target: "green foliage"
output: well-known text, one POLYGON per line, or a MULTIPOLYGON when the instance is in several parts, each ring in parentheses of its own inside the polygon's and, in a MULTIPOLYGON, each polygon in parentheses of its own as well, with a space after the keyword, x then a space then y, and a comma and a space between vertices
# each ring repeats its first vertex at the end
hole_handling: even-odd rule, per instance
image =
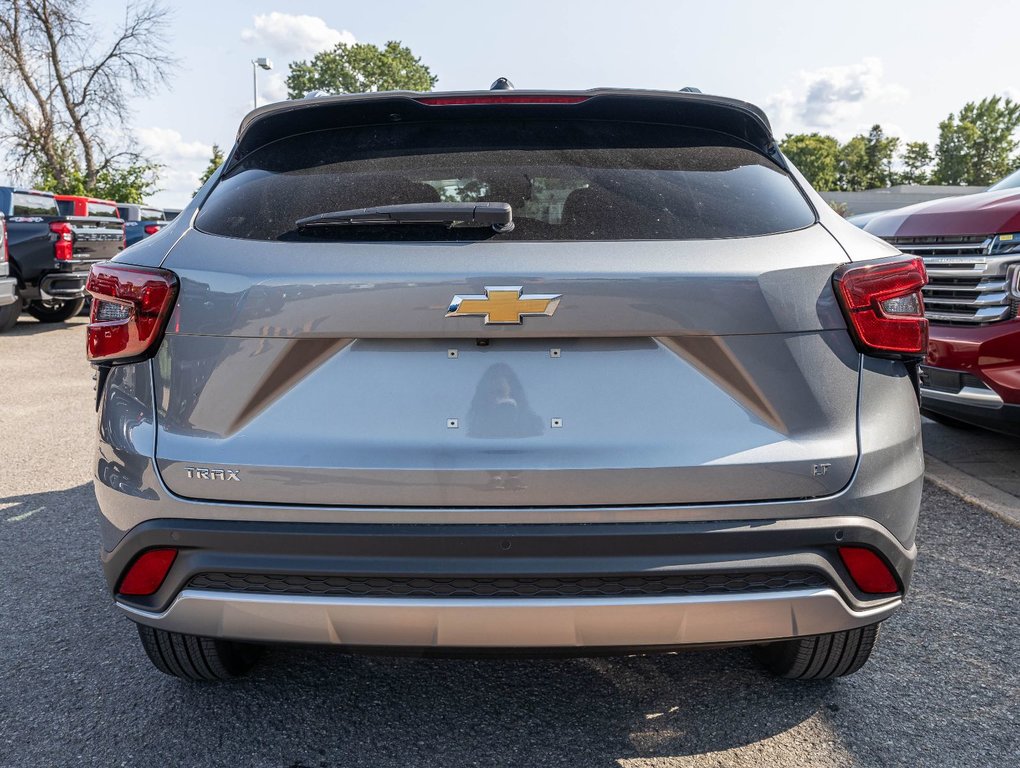
POLYGON ((388 41, 384 48, 364 43, 349 44, 339 43, 332 49, 318 53, 309 61, 292 62, 287 80, 288 97, 292 99, 302 98, 309 91, 320 90, 332 93, 355 93, 394 90, 431 91, 438 80, 413 52, 398 41, 388 41))
POLYGON ((886 187, 891 185, 894 181, 893 163, 899 143, 899 138, 886 136, 881 126, 876 124, 871 129, 868 134, 855 136, 840 148, 839 157, 839 190, 854 191, 886 187))
POLYGON ((817 133, 810 134, 787 134, 780 144, 780 149, 800 171, 815 189, 826 191, 836 189, 838 172, 839 144, 834 137, 817 133))
POLYGON ((199 186, 192 195, 194 196, 200 190, 223 162, 225 158, 225 154, 218 144, 214 143, 212 147, 212 154, 206 168, 201 175, 199 186))
POLYGON ((969 102, 955 115, 951 114, 939 124, 939 140, 936 146, 936 166, 933 176, 934 181, 943 184, 965 184, 986 186, 992 184, 1012 171, 1015 160, 1013 156, 1020 144, 1014 136, 1020 124, 1020 104, 1008 98, 995 96, 976 102, 969 102))
POLYGON ((827 201, 830 208, 839 215, 844 218, 848 217, 850 213, 849 207, 846 203, 833 201, 827 201))
POLYGON ((929 168, 934 158, 928 143, 922 141, 906 142, 902 158, 903 171, 899 176, 899 183, 923 185, 928 183, 930 178, 929 168))
POLYGON ((162 165, 142 162, 133 164, 110 166, 98 171, 94 184, 89 184, 85 172, 78 166, 65 166, 60 181, 48 166, 40 164, 33 187, 59 194, 90 196, 122 203, 142 204, 158 190, 158 176, 162 165))

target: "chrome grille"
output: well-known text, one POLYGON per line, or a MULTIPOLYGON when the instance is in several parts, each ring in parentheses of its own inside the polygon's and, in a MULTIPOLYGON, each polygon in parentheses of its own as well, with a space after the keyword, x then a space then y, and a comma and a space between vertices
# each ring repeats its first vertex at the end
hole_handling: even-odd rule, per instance
POLYGON ((984 324, 1006 319, 1016 314, 1016 306, 1007 284, 1007 268, 1009 263, 1016 260, 1016 254, 997 257, 986 255, 991 236, 969 236, 965 237, 893 237, 886 240, 904 253, 923 257, 930 283, 923 289, 926 315, 931 322, 939 324, 984 324))

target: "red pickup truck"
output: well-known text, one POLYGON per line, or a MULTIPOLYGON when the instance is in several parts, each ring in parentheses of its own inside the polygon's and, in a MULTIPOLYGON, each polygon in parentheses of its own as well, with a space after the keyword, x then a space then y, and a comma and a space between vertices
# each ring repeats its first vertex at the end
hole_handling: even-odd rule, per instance
POLYGON ((924 289, 925 310, 931 326, 927 362, 920 370, 922 409, 929 417, 944 423, 975 425, 1013 435, 1020 435, 1020 170, 982 193, 933 201, 890 211, 870 219, 863 228, 907 253, 923 257, 930 281, 924 289))

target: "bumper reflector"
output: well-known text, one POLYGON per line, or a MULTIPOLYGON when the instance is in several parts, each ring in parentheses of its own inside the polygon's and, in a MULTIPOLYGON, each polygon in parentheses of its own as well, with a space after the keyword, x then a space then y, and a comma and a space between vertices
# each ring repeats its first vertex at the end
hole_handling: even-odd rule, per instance
POLYGON ((873 550, 861 547, 848 547, 839 547, 839 554, 851 577, 857 586, 865 593, 878 594, 890 594, 897 593, 899 589, 896 577, 884 560, 873 550))
POLYGON ((154 594, 162 584, 177 555, 177 550, 169 548, 151 549, 138 556, 124 574, 116 592, 123 595, 146 596, 154 594))

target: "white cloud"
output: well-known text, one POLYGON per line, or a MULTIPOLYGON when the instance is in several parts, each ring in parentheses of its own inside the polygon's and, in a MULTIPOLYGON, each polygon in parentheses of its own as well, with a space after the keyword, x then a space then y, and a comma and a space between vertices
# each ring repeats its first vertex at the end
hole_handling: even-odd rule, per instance
POLYGON ((187 140, 176 130, 157 127, 138 128, 135 133, 146 155, 165 166, 160 171, 159 185, 162 191, 153 196, 151 202, 157 205, 182 207, 190 198, 199 185, 199 180, 212 154, 212 145, 196 140, 187 140))
POLYGON ((241 39, 246 42, 257 43, 268 48, 274 53, 288 59, 307 58, 319 52, 333 47, 339 42, 352 44, 356 42, 353 34, 346 30, 337 30, 330 27, 321 17, 308 15, 294 15, 275 11, 268 14, 261 14, 253 17, 253 28, 242 29, 241 39))
POLYGON ((259 87, 260 105, 287 99, 288 89, 287 90, 286 78, 283 74, 272 72, 266 74, 265 78, 260 78, 259 87))
POLYGON ((811 71, 802 71, 799 76, 800 83, 775 94, 765 103, 780 131, 822 130, 834 133, 842 139, 852 134, 856 125, 867 107, 880 103, 887 103, 905 99, 909 94, 904 87, 884 81, 883 63, 878 58, 868 57, 857 64, 829 67, 811 71))

